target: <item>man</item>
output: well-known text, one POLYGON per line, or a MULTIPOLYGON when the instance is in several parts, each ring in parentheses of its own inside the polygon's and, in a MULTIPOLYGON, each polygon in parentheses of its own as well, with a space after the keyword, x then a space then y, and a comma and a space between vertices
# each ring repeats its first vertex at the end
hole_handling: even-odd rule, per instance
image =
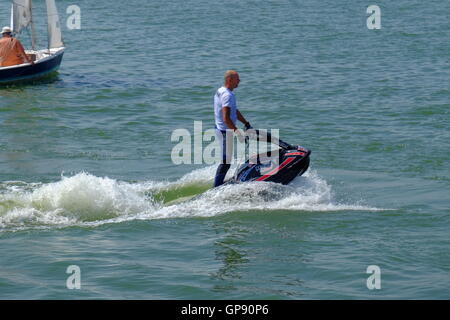
POLYGON ((12 32, 9 27, 3 27, 2 32, 2 37, 0 40, 0 67, 11 66, 21 64, 27 62, 34 64, 34 63, 26 54, 22 45, 18 39, 13 38, 11 34, 12 32))
POLYGON ((229 70, 225 73, 224 80, 224 85, 218 89, 214 97, 214 103, 215 123, 216 135, 221 146, 221 162, 216 172, 214 183, 214 187, 220 186, 224 183, 224 179, 230 167, 231 159, 233 148, 233 133, 237 134, 241 141, 242 139, 242 135, 236 126, 236 120, 238 120, 245 124, 245 128, 251 128, 250 123, 246 120, 238 109, 235 96, 233 90, 238 87, 240 81, 239 74, 233 70, 229 70))

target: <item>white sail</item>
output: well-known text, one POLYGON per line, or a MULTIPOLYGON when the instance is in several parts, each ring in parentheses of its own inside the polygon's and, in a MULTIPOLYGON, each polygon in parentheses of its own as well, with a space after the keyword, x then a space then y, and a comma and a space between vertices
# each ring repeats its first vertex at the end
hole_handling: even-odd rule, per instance
POLYGON ((32 17, 31 0, 12 0, 11 23, 11 28, 13 32, 17 34, 21 32, 23 29, 28 27, 32 22, 32 17))
POLYGON ((52 48, 57 48, 65 46, 62 41, 61 29, 60 26, 58 13, 56 7, 55 0, 46 0, 47 11, 48 23, 48 45, 49 49, 52 48))

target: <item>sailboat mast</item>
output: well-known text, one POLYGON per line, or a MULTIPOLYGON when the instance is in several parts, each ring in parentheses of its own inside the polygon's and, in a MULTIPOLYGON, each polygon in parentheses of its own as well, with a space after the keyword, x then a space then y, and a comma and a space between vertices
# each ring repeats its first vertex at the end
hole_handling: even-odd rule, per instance
POLYGON ((36 50, 36 35, 33 18, 32 9, 32 0, 29 0, 31 17, 30 16, 31 32, 31 36, 32 50, 36 50))
POLYGON ((15 30, 14 21, 14 5, 12 2, 11 6, 11 10, 10 23, 10 27, 13 31, 15 30))

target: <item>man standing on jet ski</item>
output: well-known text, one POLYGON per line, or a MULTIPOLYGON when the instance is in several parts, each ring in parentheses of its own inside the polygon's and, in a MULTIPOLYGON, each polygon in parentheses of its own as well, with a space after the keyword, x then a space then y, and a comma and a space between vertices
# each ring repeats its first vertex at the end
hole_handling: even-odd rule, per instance
POLYGON ((224 179, 230 167, 233 149, 233 133, 237 135, 240 141, 243 140, 243 135, 235 125, 237 120, 245 124, 245 128, 247 129, 251 128, 250 124, 243 116, 237 107, 236 98, 233 92, 234 89, 238 87, 240 81, 239 74, 234 70, 227 70, 224 76, 224 85, 217 90, 214 97, 215 130, 219 143, 221 146, 221 162, 217 169, 214 182, 214 187, 220 186, 224 183, 224 179))

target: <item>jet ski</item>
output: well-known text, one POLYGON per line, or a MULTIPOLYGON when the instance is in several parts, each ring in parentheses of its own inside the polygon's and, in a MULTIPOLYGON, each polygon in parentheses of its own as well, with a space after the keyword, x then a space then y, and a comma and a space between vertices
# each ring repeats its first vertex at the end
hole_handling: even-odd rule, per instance
POLYGON ((262 181, 279 183, 284 185, 288 184, 297 177, 305 173, 309 167, 311 150, 301 146, 295 146, 287 143, 275 137, 272 137, 269 132, 261 130, 250 129, 245 131, 246 135, 245 142, 247 147, 250 139, 269 142, 278 145, 279 149, 251 156, 241 165, 237 169, 233 178, 224 183, 226 184, 253 181, 262 181))
MULTIPOLYGON (((270 133, 264 130, 256 130, 252 128, 244 130, 245 136, 246 155, 249 155, 249 141, 252 140, 269 142, 278 146, 278 149, 254 155, 250 157, 237 168, 233 177, 225 182, 223 185, 254 181, 262 181, 279 183, 284 185, 288 184, 297 177, 305 173, 309 167, 311 150, 301 146, 295 146, 287 143, 276 137, 272 137, 270 133)), ((204 194, 190 195, 170 200, 164 204, 168 206, 200 198, 204 194)))

